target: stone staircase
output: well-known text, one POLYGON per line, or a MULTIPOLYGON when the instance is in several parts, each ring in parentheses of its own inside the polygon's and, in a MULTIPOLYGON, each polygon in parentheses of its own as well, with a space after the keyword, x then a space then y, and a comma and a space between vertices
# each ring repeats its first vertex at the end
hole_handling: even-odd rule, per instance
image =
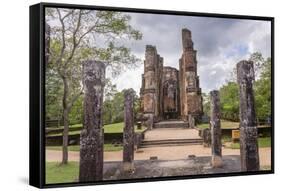
POLYGON ((168 121, 161 121, 157 123, 154 123, 154 128, 188 128, 189 124, 188 126, 188 122, 186 122, 179 120, 170 120, 168 121))
POLYGON ((175 146, 193 145, 198 145, 203 143, 203 139, 199 138, 194 138, 196 139, 175 139, 157 140, 143 140, 141 144, 140 143, 140 148, 160 147, 175 146))
POLYGON ((162 121, 154 124, 154 128, 145 132, 144 136, 144 140, 142 140, 142 141, 139 148, 161 147, 179 146, 190 145, 194 145, 203 144, 203 140, 199 135, 199 133, 197 129, 187 128, 188 127, 188 123, 183 121, 177 120, 179 121, 162 121))

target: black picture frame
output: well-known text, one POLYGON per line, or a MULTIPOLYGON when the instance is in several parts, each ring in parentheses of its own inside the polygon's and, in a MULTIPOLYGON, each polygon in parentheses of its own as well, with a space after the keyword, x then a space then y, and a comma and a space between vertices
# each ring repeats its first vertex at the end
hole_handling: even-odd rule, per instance
POLYGON ((64 4, 54 3, 41 3, 30 6, 30 16, 30 79, 30 109, 29 116, 30 114, 29 147, 29 184, 39 188, 47 188, 91 185, 125 183, 140 182, 186 179, 203 178, 217 177, 238 176, 250 175, 267 174, 273 174, 275 167, 274 164, 274 17, 255 16, 209 13, 187 12, 181 11, 161 10, 141 9, 118 7, 110 7, 87 5, 64 4), (271 79, 272 103, 271 108, 272 112, 271 149, 271 170, 241 172, 235 173, 203 174, 183 176, 149 178, 143 179, 121 180, 94 182, 80 183, 69 183, 47 184, 45 182, 45 117, 45 87, 45 38, 45 8, 47 7, 60 8, 105 10, 138 13, 147 13, 171 15, 180 15, 202 17, 229 18, 238 19, 269 21, 271 22, 271 73, 272 74, 271 79))

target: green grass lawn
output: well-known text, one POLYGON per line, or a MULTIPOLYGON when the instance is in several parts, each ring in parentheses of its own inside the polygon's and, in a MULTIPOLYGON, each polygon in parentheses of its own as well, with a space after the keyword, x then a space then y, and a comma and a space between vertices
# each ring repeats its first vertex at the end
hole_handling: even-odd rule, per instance
POLYGON ((222 139, 222 144, 227 142, 231 142, 232 141, 232 137, 231 136, 223 135, 222 134, 222 138, 221 141, 222 139))
MULTIPOLYGON (((225 120, 221 120, 221 128, 224 129, 235 129, 239 128, 239 122, 234 122, 225 120)), ((209 123, 200 123, 202 124, 198 124, 197 127, 201 129, 209 128, 209 123)), ((266 127, 270 127, 267 125, 259 125, 258 128, 266 127)))
POLYGON ((195 125, 200 129, 205 129, 209 128, 209 123, 203 123, 195 125))
POLYGON ((262 166, 261 165, 260 170, 271 170, 271 166, 262 166))
MULTIPOLYGON (((271 147, 271 137, 261 137, 263 138, 258 138, 258 142, 259 148, 267 147, 271 147)), ((240 143, 231 143, 230 148, 235 149, 240 149, 240 143)))
MULTIPOLYGON (((123 131, 124 126, 124 122, 121 122, 119 123, 104 125, 104 133, 122 133, 123 131)), ((77 130, 71 131, 70 130, 69 135, 78 134, 80 134, 82 128, 82 124, 78 124, 70 126, 70 128, 74 129, 78 129, 77 130)), ((142 132, 147 128, 143 127, 141 129, 137 129, 137 127, 135 124, 134 129, 135 127, 135 132, 142 132)), ((49 136, 55 136, 62 135, 62 133, 58 133, 54 134, 50 134, 49 136)))
MULTIPOLYGON (((113 151, 119 151, 123 149, 123 146, 115 146, 111 144, 104 144, 104 151, 108 151, 106 152, 113 151)), ((72 146, 68 146, 69 151, 80 151, 80 145, 70 145, 72 146)), ((60 146, 47 146, 46 149, 49 150, 54 150, 61 151, 62 149, 62 147, 60 146)))
MULTIPOLYGON (((239 128, 239 122, 234 122, 223 120, 221 120, 221 128, 224 129, 228 129, 239 128)), ((197 127, 201 129, 209 128, 209 123, 201 123, 203 124, 198 124, 197 127)))
POLYGON ((60 183, 64 183, 77 182, 78 180, 79 167, 79 163, 77 162, 70 162, 66 165, 60 165, 60 163, 56 162, 46 162, 46 183, 49 184, 60 183))

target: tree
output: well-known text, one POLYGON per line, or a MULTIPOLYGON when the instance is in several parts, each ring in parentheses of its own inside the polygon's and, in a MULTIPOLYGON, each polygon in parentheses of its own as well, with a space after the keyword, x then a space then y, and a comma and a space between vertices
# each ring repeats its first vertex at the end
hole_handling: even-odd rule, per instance
POLYGON ((62 88, 62 84, 60 78, 57 76, 55 71, 49 67, 46 67, 46 81, 45 85, 46 89, 46 104, 45 102, 46 108, 46 119, 48 120, 55 119, 60 120, 62 115, 62 110, 61 106, 60 101, 62 98, 62 92, 63 94, 62 88))
MULTIPOLYGON (((265 62, 265 60, 260 52, 255 52, 251 54, 248 60, 253 62, 254 66, 255 76, 255 80, 259 79, 261 73, 263 69, 263 66, 265 62)), ((237 82, 237 70, 236 65, 230 73, 230 76, 228 80, 227 81, 233 82, 237 82)))
POLYGON ((261 65, 261 71, 259 80, 255 81, 254 86, 255 97, 256 111, 257 119, 260 121, 264 121, 268 118, 271 118, 271 60, 272 59, 268 58, 266 59, 262 59, 263 61, 261 65))
POLYGON ((210 94, 204 93, 202 93, 203 101, 203 110, 204 114, 210 116, 210 94))
POLYGON ((239 119, 239 97, 238 92, 239 94, 238 88, 238 84, 235 82, 228 82, 228 83, 222 86, 219 91, 220 93, 221 114, 221 116, 224 120, 225 119, 233 121, 238 121, 239 119))
MULTIPOLYGON (((250 55, 249 60, 253 61, 255 72, 255 80, 253 84, 254 91, 255 97, 255 107, 256 111, 257 119, 261 121, 265 121, 269 117, 271 117, 271 58, 265 59, 260 52, 256 52, 250 55)), ((236 81, 237 77, 236 66, 231 73, 232 79, 220 89, 221 105, 221 114, 223 118, 230 120, 238 120, 239 108, 238 86, 236 81)))
MULTIPOLYGON (((112 92, 111 97, 110 99, 106 98, 103 104, 103 120, 104 124, 108 124, 117 123, 124 121, 124 92, 127 90, 125 89, 120 92, 119 92, 114 89, 113 94, 112 92)), ((140 107, 139 102, 139 98, 134 90, 132 90, 134 94, 134 114, 135 118, 136 116, 139 111, 140 107)))
POLYGON ((103 123, 106 124, 111 124, 112 122, 113 116, 114 114, 112 109, 113 105, 113 100, 116 93, 118 92, 115 84, 112 84, 111 80, 110 79, 106 79, 106 83, 104 91, 104 95, 103 110, 103 123))
POLYGON ((142 36, 140 32, 132 28, 129 24, 130 16, 119 12, 105 11, 52 8, 47 8, 46 13, 47 13, 46 20, 51 27, 51 37, 49 63, 47 63, 47 67, 55 75, 59 78, 62 85, 62 93, 61 100, 62 116, 64 125, 63 138, 63 144, 62 148, 63 152, 62 159, 62 164, 66 164, 68 161, 68 143, 69 121, 69 115, 74 104, 83 93, 83 87, 81 84, 81 62, 86 59, 93 58, 104 62, 112 69, 113 73, 117 75, 122 70, 126 67, 134 66, 139 61, 135 56, 130 53, 130 49, 120 44, 124 39, 135 40, 139 40, 142 36), (101 41, 102 42, 97 44, 97 40, 101 41), (103 46, 98 46, 100 44, 103 46))
POLYGON ((254 64, 255 78, 258 79, 259 79, 261 73, 264 67, 265 60, 264 59, 261 53, 259 52, 255 52, 251 54, 249 59, 251 62, 252 60, 254 64))

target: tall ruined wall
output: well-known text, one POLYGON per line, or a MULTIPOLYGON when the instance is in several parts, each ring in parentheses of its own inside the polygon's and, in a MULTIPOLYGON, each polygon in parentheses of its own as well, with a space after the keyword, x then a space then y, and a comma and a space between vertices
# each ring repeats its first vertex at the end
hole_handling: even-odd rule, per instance
POLYGON ((154 118, 154 120, 157 120, 161 117, 160 112, 161 108, 160 103, 160 98, 161 90, 160 92, 161 84, 161 80, 163 64, 163 59, 159 54, 158 56, 157 51, 155 46, 147 45, 146 48, 144 66, 144 71, 142 83, 142 87, 140 91, 141 93, 141 106, 144 114, 154 118))
POLYGON ((187 29, 182 29, 182 43, 183 51, 182 56, 179 61, 180 77, 179 83, 180 85, 180 100, 181 118, 186 121, 189 113, 190 114, 195 117, 201 116, 202 112, 202 102, 201 89, 199 86, 199 78, 197 74, 197 67, 196 50, 194 50, 192 41, 191 32, 187 29))

